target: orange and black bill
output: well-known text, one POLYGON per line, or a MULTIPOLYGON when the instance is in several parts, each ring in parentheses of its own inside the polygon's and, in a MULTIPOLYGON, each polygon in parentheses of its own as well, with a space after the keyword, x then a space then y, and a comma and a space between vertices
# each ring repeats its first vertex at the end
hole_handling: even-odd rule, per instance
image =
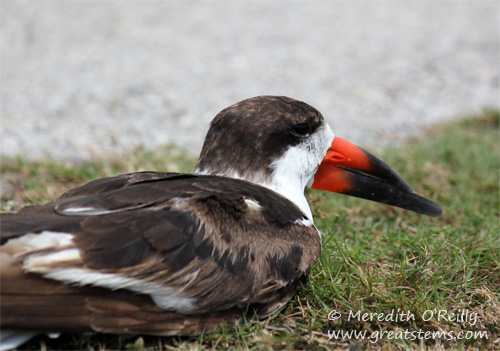
POLYGON ((334 192, 357 197, 402 208, 426 215, 436 217, 442 214, 442 208, 435 203, 414 193, 411 187, 406 184, 389 166, 368 152, 341 138, 335 137, 316 173, 311 187, 320 190, 334 192))

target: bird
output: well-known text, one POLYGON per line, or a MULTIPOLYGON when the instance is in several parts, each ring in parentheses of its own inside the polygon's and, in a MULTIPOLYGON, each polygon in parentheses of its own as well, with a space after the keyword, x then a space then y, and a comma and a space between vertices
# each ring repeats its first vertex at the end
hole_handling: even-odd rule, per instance
POLYGON ((174 335, 193 335, 216 330, 226 323, 236 323, 247 313, 263 319, 281 309, 293 297, 320 255, 322 238, 314 223, 312 213, 304 194, 305 187, 358 197, 437 217, 443 212, 439 205, 417 194, 386 164, 368 152, 335 135, 320 112, 307 103, 284 96, 258 96, 241 101, 222 110, 211 122, 198 160, 192 173, 139 172, 98 179, 68 191, 52 203, 24 207, 17 213, 1 214, 1 329, 15 336, 4 343, 4 348, 13 347, 38 333, 88 332, 169 336, 174 335))

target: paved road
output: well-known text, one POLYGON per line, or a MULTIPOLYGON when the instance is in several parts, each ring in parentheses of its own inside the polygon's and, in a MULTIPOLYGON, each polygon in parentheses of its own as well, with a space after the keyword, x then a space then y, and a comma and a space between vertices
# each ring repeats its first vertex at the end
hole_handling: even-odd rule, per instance
POLYGON ((500 5, 498 1, 311 2, 147 1, 1 1, 1 154, 37 158, 48 155, 60 159, 85 159, 143 144, 150 148, 169 142, 186 146, 194 153, 198 152, 210 120, 221 109, 244 98, 265 94, 287 95, 308 102, 322 111, 338 135, 363 145, 377 147, 397 143, 421 131, 424 126, 455 119, 488 106, 499 108, 499 21, 500 5))

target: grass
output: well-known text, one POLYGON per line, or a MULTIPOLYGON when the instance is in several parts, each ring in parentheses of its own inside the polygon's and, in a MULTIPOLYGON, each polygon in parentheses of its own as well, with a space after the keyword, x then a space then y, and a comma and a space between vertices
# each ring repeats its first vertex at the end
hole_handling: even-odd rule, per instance
MULTIPOLYGON (((27 344, 23 349, 140 350, 241 350, 338 350, 498 350, 500 346, 500 218, 499 187, 500 154, 499 147, 499 111, 485 111, 482 115, 465 119, 457 124, 434 127, 424 139, 414 140, 405 147, 387 150, 381 157, 421 194, 434 200, 443 207, 444 213, 440 218, 431 218, 367 201, 314 191, 307 192, 319 229, 324 233, 322 253, 307 282, 283 310, 264 321, 249 320, 245 323, 226 327, 217 332, 190 338, 67 334, 54 341, 42 336, 27 344), (330 339, 331 332, 367 332, 373 339, 363 340, 359 334, 330 339), (340 312, 341 318, 329 321, 330 311, 340 312), (487 332, 487 337, 473 336, 475 332, 487 332), (396 319, 396 313, 403 313, 404 318, 396 319), (439 338, 432 332, 441 332, 443 337, 439 338), (461 340, 451 338, 458 335, 464 336, 461 340)), ((31 162, 18 158, 2 160, 2 179, 8 185, 2 200, 2 211, 14 210, 27 203, 43 203, 54 199, 65 190, 98 177, 141 170, 160 170, 189 171, 195 159, 171 147, 151 153, 140 147, 124 157, 74 165, 46 160, 31 162)))

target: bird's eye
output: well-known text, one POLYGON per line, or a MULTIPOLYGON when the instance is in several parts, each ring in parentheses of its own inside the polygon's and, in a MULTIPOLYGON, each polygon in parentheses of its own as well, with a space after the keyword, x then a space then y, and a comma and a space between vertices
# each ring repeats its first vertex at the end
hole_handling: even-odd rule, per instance
POLYGON ((309 125, 306 123, 301 123, 293 126, 292 128, 295 133, 301 136, 303 136, 309 133, 309 125))

